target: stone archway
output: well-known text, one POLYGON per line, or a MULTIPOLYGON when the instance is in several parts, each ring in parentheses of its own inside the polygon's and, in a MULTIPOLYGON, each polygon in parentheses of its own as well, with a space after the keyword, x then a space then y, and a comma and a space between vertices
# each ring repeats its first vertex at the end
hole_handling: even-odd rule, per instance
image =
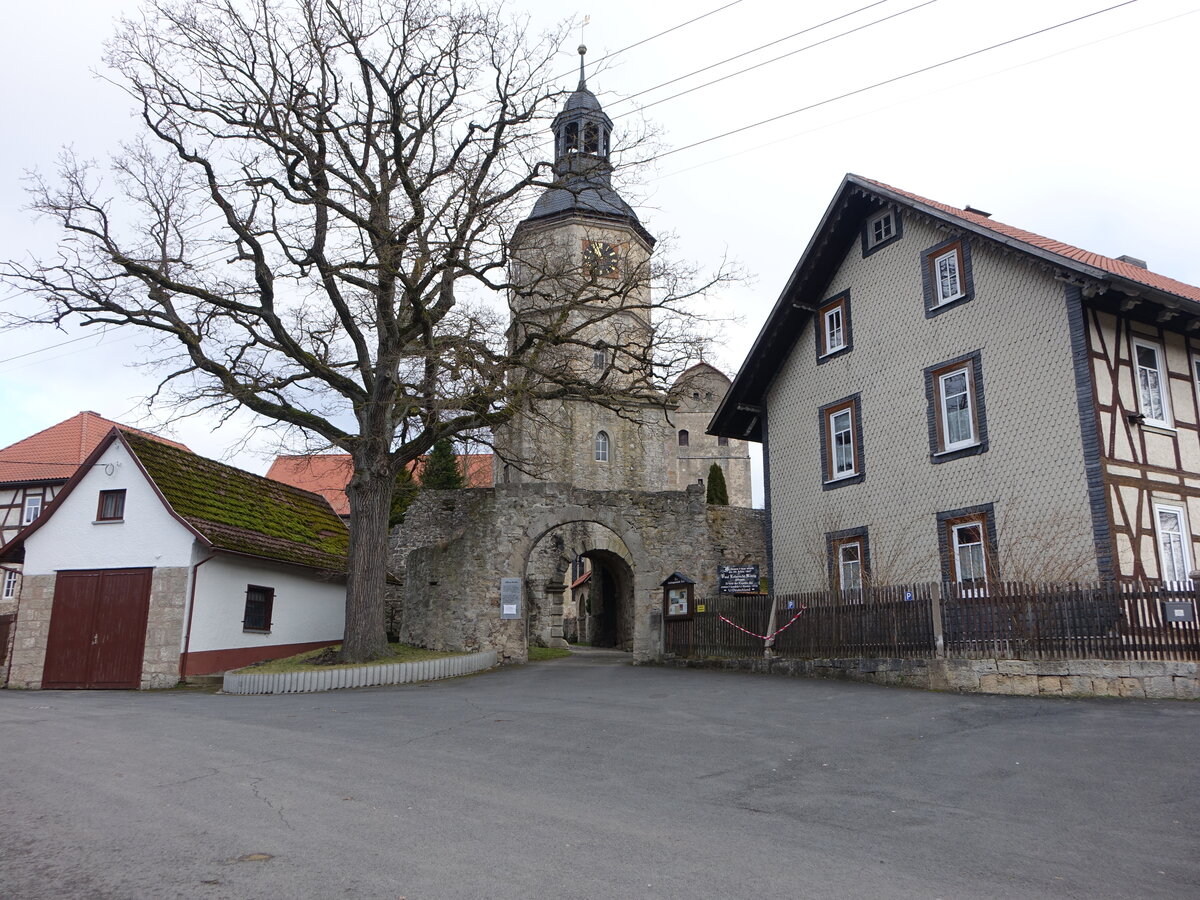
POLYGON ((527 638, 530 645, 564 647, 571 641, 632 651, 635 627, 634 604, 636 559, 619 535, 609 528, 593 521, 578 521, 565 524, 546 533, 535 543, 526 562, 524 573, 527 602, 527 638), (586 560, 587 571, 576 578, 573 566, 586 560))
POLYGON ((611 639, 632 651, 635 661, 650 661, 662 653, 662 581, 677 571, 695 580, 698 597, 715 590, 718 565, 766 561, 762 511, 729 507, 708 507, 699 485, 678 492, 590 491, 551 483, 499 485, 494 488, 422 492, 393 537, 393 573, 404 578, 397 605, 397 632, 402 640, 433 649, 462 650, 495 649, 505 661, 525 661, 531 633, 530 609, 534 609, 532 631, 550 643, 561 640, 563 578, 573 553, 596 560, 622 594, 611 639), (501 607, 501 587, 505 579, 519 580, 524 608, 511 616, 501 607), (534 552, 544 541, 549 550, 534 552))

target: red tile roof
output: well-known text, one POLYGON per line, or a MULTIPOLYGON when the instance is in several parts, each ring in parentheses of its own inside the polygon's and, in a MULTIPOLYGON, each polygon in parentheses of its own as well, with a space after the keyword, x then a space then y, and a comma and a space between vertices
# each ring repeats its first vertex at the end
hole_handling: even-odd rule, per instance
MULTIPOLYGON (((309 491, 321 494, 340 516, 350 516, 350 507, 344 490, 353 472, 351 457, 347 454, 316 454, 312 455, 285 455, 276 457, 265 477, 309 491)), ((457 456, 468 488, 492 487, 493 483, 493 456, 489 454, 466 454, 457 456)), ((418 484, 424 461, 420 459, 410 467, 418 484)))
POLYGON ((0 484, 51 481, 65 482, 114 426, 127 432, 148 437, 170 446, 186 450, 185 445, 107 419, 94 412, 85 411, 0 450, 0 484))
POLYGON ((940 213, 1075 262, 1101 270, 1112 275, 1196 302, 1200 302, 1200 288, 1122 261, 1089 251, 996 221, 988 217, 940 203, 871 179, 857 177, 859 181, 885 190, 916 203, 931 207, 940 213))

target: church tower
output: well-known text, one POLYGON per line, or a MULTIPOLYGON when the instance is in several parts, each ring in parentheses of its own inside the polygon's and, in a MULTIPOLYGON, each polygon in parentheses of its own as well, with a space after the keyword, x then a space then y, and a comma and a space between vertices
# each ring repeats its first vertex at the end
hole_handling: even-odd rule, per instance
POLYGON ((581 45, 580 82, 552 123, 555 150, 554 179, 513 234, 512 251, 511 340, 519 341, 538 329, 553 335, 554 340, 525 375, 531 386, 568 383, 594 399, 538 400, 524 404, 526 412, 496 431, 496 483, 561 482, 592 490, 664 490, 667 480, 662 395, 652 396, 650 347, 652 342, 650 263, 655 240, 612 186, 610 157, 612 122, 586 84, 581 45), (605 399, 616 388, 637 392, 644 401, 614 403, 605 399))

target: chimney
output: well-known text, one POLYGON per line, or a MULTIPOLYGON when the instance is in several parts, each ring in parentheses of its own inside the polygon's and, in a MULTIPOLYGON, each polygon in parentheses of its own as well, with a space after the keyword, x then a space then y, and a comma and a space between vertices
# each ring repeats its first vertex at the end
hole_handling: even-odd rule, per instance
POLYGON ((1116 258, 1117 260, 1142 269, 1149 269, 1146 261, 1142 259, 1128 255, 1122 255, 1116 258))

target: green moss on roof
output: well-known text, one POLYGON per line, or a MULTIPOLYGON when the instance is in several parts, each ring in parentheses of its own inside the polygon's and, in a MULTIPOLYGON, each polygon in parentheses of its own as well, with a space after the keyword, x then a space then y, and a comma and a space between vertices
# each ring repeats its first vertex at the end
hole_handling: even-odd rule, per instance
POLYGON ((265 478, 126 431, 122 435, 176 514, 183 518, 218 549, 344 573, 347 565, 348 530, 323 497, 265 478))

